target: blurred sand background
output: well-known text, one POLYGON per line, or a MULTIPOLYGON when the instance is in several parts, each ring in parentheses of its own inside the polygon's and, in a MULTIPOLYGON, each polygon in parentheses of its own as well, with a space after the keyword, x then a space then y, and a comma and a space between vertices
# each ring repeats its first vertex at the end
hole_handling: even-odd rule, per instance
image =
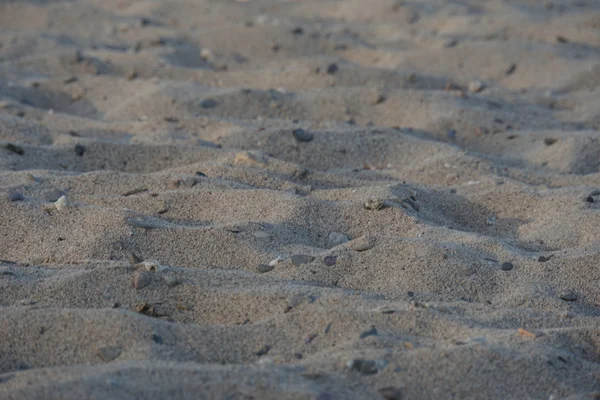
POLYGON ((163 0, 0 1, 0 399, 598 399, 600 394, 600 2, 593 0, 163 0))

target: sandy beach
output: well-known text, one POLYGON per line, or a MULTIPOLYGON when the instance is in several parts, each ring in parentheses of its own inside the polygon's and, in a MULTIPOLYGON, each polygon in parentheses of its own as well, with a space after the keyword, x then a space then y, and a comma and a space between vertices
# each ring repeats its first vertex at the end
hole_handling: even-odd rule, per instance
POLYGON ((600 2, 593 0, 0 0, 0 399, 122 400, 137 399, 319 400, 498 399, 588 400, 600 397, 600 2))

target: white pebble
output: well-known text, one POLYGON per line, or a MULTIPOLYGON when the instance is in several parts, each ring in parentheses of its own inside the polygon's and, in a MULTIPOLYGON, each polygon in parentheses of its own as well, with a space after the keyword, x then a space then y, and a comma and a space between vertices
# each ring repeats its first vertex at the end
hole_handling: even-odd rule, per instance
POLYGON ((68 203, 66 196, 62 195, 54 204, 54 205, 57 211, 61 211, 67 207, 68 203))

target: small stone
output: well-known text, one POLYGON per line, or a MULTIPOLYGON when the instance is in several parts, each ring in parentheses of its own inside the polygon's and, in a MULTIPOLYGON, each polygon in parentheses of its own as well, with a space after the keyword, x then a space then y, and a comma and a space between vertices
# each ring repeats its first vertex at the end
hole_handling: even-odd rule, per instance
POLYGON ((74 147, 74 151, 77 156, 83 156, 86 150, 85 146, 84 146, 80 144, 76 144, 74 147))
POLYGON ((271 236, 268 232, 262 231, 255 231, 254 233, 253 231, 253 236, 258 239, 263 241, 267 241, 271 240, 271 236))
POLYGON ((514 267, 515 266, 511 263, 509 262, 505 262, 500 266, 501 270, 505 271, 509 271, 513 269, 514 267))
POLYGON ((378 388, 378 392, 383 399, 386 400, 402 400, 403 396, 402 392, 399 388, 391 387, 387 387, 379 389, 378 388))
POLYGON ((600 196, 600 190, 594 190, 587 196, 585 200, 590 203, 594 203, 596 201, 595 197, 600 196))
POLYGON ((292 34, 296 35, 300 35, 304 34, 304 29, 301 27, 297 27, 292 30, 292 34))
POLYGON ((137 78, 138 76, 138 75, 137 71, 133 70, 127 74, 127 79, 129 80, 133 80, 137 78))
POLYGON ((544 140, 544 144, 548 146, 550 146, 554 144, 558 141, 558 139, 552 138, 545 138, 544 140))
POLYGON ((372 360, 355 359, 347 362, 347 367, 362 374, 367 375, 372 375, 378 373, 377 365, 376 361, 372 360))
POLYGON ((342 233, 338 232, 333 232, 331 233, 330 233, 328 238, 333 247, 334 246, 335 246, 345 243, 349 241, 349 237, 346 235, 342 233))
POLYGON ((120 347, 116 346, 108 346, 110 347, 105 347, 101 348, 98 350, 98 354, 102 359, 103 361, 108 362, 112 361, 116 359, 120 356, 122 351, 120 347))
POLYGON ((215 108, 218 104, 218 102, 216 100, 212 99, 208 98, 210 99, 206 99, 200 102, 200 106, 205 109, 210 109, 215 108))
POLYGON ((244 165, 256 167, 263 167, 267 165, 266 160, 261 156, 257 154, 246 151, 243 151, 236 154, 234 161, 235 165, 244 165))
POLYGON ((180 184, 186 187, 191 188, 196 185, 197 182, 195 178, 193 177, 188 177, 181 180, 180 184))
POLYGON ((331 63, 327 68, 327 74, 333 75, 337 73, 339 69, 338 65, 334 63, 331 63))
POLYGON ((159 344, 163 344, 163 340, 162 337, 156 334, 152 334, 151 337, 152 341, 155 343, 159 344))
POLYGON ((7 143, 9 144, 5 144, 4 147, 5 149, 18 155, 23 155, 24 153, 24 149, 19 146, 15 145, 11 143, 7 143))
POLYGON ((378 334, 377 329, 374 327, 373 326, 370 330, 362 332, 359 337, 361 339, 363 339, 370 336, 377 336, 378 334))
POLYGON ((147 271, 154 272, 161 272, 168 269, 168 267, 160 264, 156 261, 151 260, 149 261, 144 261, 140 263, 147 271))
POLYGON ((554 257, 554 254, 550 254, 549 256, 541 256, 538 258, 538 262, 546 262, 550 260, 550 259, 554 257))
POLYGON ((272 346, 266 345, 265 345, 259 349, 256 353, 257 356, 260 357, 267 354, 270 351, 271 347, 272 346))
POLYGON ((497 218, 494 216, 490 216, 486 221, 486 225, 491 226, 493 226, 495 223, 497 218))
POLYGON ((484 85, 481 81, 475 80, 476 81, 471 81, 468 86, 468 91, 472 93, 477 93, 483 90, 485 86, 484 85))
POLYGON ((163 277, 163 279, 168 287, 174 287, 179 285, 182 283, 180 279, 172 275, 167 275, 163 277))
POLYGON ((578 296, 572 291, 562 291, 559 296, 562 300, 572 302, 572 301, 576 301, 578 298, 578 296))
POLYGON ((375 245, 376 241, 374 237, 369 237, 363 236, 350 242, 350 248, 354 250, 359 252, 366 251, 372 249, 375 245))
POLYGON ((17 192, 11 192, 8 197, 11 202, 23 201, 24 200, 24 196, 21 193, 17 192))
POLYGON ((68 202, 66 196, 62 195, 54 204, 54 205, 57 211, 59 211, 59 212, 63 210, 68 206, 68 202))
POLYGON ((312 140, 313 138, 313 134, 304 130, 305 129, 297 128, 292 131, 293 134, 295 138, 298 142, 308 142, 312 140))
POLYGON ((506 69, 505 74, 507 76, 512 74, 516 71, 517 65, 513 63, 506 69))
POLYGON ((121 194, 121 196, 126 197, 141 193, 148 191, 148 188, 137 188, 130 190, 121 194))
POLYGON ((137 255, 133 252, 132 251, 129 258, 130 264, 135 265, 140 263, 144 260, 142 258, 137 255))
POLYGON ((142 271, 135 271, 133 275, 133 285, 136 290, 138 290, 142 289, 150 284, 152 280, 152 277, 150 273, 142 271))
POLYGON ((384 200, 379 198, 368 198, 363 205, 364 208, 368 210, 381 210, 384 206, 384 200))
POLYGON ((257 268, 259 273, 265 273, 271 271, 275 268, 273 265, 261 264, 259 264, 257 268))
POLYGON ((296 266, 298 266, 311 263, 315 258, 315 257, 309 255, 305 255, 299 254, 297 255, 292 255, 291 259, 292 263, 296 266))
POLYGON ((324 257, 324 264, 327 266, 332 266, 336 265, 337 259, 337 257, 333 255, 329 255, 329 256, 324 257))
POLYGON ((46 199, 50 202, 55 202, 66 193, 60 190, 52 190, 46 195, 46 199))
POLYGON ((454 140, 456 137, 456 130, 452 129, 451 129, 447 131, 447 137, 452 140, 454 140))

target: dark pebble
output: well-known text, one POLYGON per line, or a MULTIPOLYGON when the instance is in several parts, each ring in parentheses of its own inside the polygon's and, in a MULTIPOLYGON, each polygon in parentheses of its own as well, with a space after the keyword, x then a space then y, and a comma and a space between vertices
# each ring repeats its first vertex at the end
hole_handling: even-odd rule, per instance
POLYGON ((195 174, 196 176, 203 177, 207 177, 207 175, 199 171, 196 171, 195 174))
POLYGON ((510 65, 505 72, 505 75, 510 75, 516 71, 517 65, 513 63, 513 64, 510 65))
POLYGON ((80 144, 76 144, 74 148, 74 151, 77 156, 83 156, 86 150, 86 148, 82 145, 80 144))
POLYGON ((4 146, 4 148, 7 150, 19 155, 23 155, 24 154, 24 150, 19 146, 9 143, 4 146))
POLYGON ((163 338, 156 334, 152 334, 151 339, 152 337, 153 342, 157 343, 158 344, 163 344, 163 338))
POLYGON ((311 263, 314 259, 314 257, 309 255, 293 255, 291 258, 292 263, 296 266, 301 266, 299 265, 311 263))
POLYGON ((355 371, 362 373, 360 374, 371 375, 378 373, 376 362, 373 360, 368 360, 356 359, 352 360, 350 368, 355 371))
POLYGON ((335 265, 337 261, 337 257, 332 255, 328 256, 327 255, 324 259, 324 264, 327 266, 333 266, 335 265))
POLYGON ((292 132, 296 140, 300 142, 308 142, 312 140, 313 138, 313 134, 309 132, 307 132, 303 129, 299 128, 298 129, 294 129, 292 132))
POLYGON ((265 264, 259 264, 257 268, 259 273, 265 273, 273 270, 274 268, 274 266, 265 264))
POLYGON ((541 256, 538 258, 538 262, 546 262, 548 261, 553 257, 555 256, 552 254, 548 256, 541 256))
POLYGON ((595 202, 595 197, 600 195, 600 190, 594 190, 587 196, 585 200, 588 202, 593 203, 595 202))
POLYGON ((456 138, 456 131, 453 129, 452 129, 447 132, 447 134, 448 138, 452 140, 456 138))
POLYGON ((334 63, 331 63, 327 68, 327 74, 333 75, 337 73, 339 69, 338 65, 334 63))
POLYGON ((572 302, 570 301, 575 301, 579 298, 578 297, 573 291, 564 291, 566 292, 561 292, 559 297, 562 299, 562 300, 572 302))
POLYGON ((66 194, 65 193, 65 192, 56 189, 51 191, 46 195, 46 199, 50 202, 55 202, 61 197, 66 194))
POLYGON ((270 351, 271 347, 272 346, 266 345, 265 345, 256 352, 256 354, 259 358, 260 357, 267 354, 270 351))
POLYGON ((362 332, 359 337, 361 338, 359 339, 363 339, 370 336, 377 336, 378 334, 377 329, 374 327, 373 326, 370 330, 362 332))
POLYGON ((409 297, 414 297, 414 292, 412 291, 408 291, 407 294, 409 297))
POLYGON ((544 140, 544 144, 548 146, 550 146, 556 143, 558 140, 554 138, 545 138, 544 140))
POLYGON ((22 201, 24 200, 24 196, 21 193, 17 192, 13 192, 9 194, 9 200, 12 202, 22 201))
POLYGON ((505 271, 509 271, 513 269, 514 267, 514 265, 512 263, 508 262, 504 262, 501 266, 501 270, 505 271))
POLYGON ((295 35, 303 35, 304 33, 304 29, 301 27, 297 27, 291 31, 295 35))
POLYGON ((378 392, 383 399, 386 400, 401 400, 403 397, 402 392, 399 388, 391 387, 387 387, 379 389, 378 388, 378 392))
POLYGON ((209 109, 214 108, 218 105, 218 102, 216 100, 212 99, 206 99, 200 102, 200 106, 205 109, 209 109))

